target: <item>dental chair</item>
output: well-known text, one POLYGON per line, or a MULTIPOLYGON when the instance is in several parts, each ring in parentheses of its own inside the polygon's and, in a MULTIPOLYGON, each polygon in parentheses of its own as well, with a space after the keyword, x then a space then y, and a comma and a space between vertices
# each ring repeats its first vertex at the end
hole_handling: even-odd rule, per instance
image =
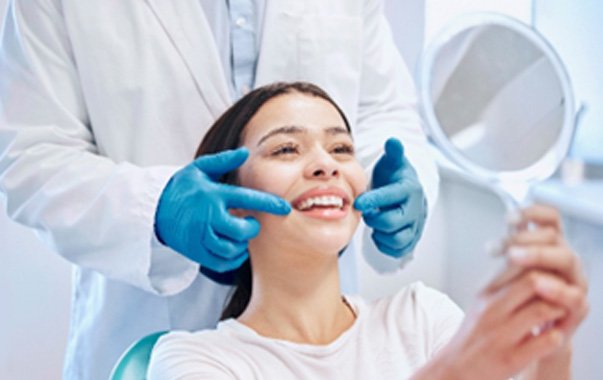
POLYGON ((146 379, 147 368, 149 363, 152 350, 159 338, 163 335, 167 333, 167 331, 163 331, 148 335, 133 343, 122 355, 113 369, 110 378, 112 380, 142 380, 146 379))

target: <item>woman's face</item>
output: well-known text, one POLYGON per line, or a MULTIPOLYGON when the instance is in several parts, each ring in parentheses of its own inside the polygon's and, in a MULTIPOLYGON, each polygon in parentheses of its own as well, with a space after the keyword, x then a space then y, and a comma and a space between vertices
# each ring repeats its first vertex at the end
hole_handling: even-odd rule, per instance
POLYGON ((268 247, 310 250, 320 252, 337 252, 349 243, 361 217, 353 207, 353 200, 366 189, 366 177, 354 154, 353 142, 342 118, 334 106, 322 98, 298 93, 292 93, 279 96, 266 102, 248 123, 243 134, 243 143, 250 151, 250 157, 238 172, 239 185, 276 194, 290 202, 293 211, 285 217, 256 212, 247 213, 257 218, 261 225, 260 235, 249 243, 250 252, 268 247))

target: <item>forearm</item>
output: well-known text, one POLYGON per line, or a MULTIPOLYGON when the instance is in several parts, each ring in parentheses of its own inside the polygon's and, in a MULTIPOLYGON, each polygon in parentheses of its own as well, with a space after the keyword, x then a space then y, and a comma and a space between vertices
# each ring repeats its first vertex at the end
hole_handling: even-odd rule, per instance
POLYGON ((53 250, 75 265, 94 270, 112 279, 127 283, 156 294, 174 294, 186 288, 196 276, 198 266, 158 243, 154 239, 153 223, 157 196, 174 169, 170 167, 141 168, 127 163, 116 164, 105 158, 86 152, 76 152, 74 148, 66 146, 44 147, 43 142, 22 149, 16 139, 6 156, 0 160, 0 188, 7 198, 7 212, 13 220, 34 229, 53 250))

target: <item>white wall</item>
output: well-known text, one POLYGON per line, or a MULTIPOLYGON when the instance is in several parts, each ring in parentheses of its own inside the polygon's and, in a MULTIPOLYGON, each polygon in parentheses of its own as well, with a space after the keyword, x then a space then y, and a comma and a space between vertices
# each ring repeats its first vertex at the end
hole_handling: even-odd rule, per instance
POLYGON ((451 20, 464 13, 473 12, 496 12, 508 15, 520 20, 526 23, 530 23, 532 15, 532 0, 507 0, 503 1, 497 0, 457 0, 453 1, 447 0, 425 0, 426 7, 425 36, 425 41, 428 43, 439 30, 451 20))
POLYGON ((1 260, 0 271, 0 343, 0 379, 60 379, 65 345, 68 331, 68 313, 70 302, 70 265, 42 245, 31 231, 8 220, 3 209, 0 215, 0 240, 2 244, 0 251, 1 260))
POLYGON ((603 3, 599 0, 583 0, 577 1, 555 0, 535 0, 535 25, 554 45, 568 69, 578 101, 584 102, 589 106, 578 128, 574 152, 575 156, 588 160, 593 160, 603 164, 603 42, 603 3))
MULTIPOLYGON (((62 370, 68 328, 71 274, 70 265, 43 245, 33 232, 9 220, 5 210, 5 200, 0 197, 0 255, 1 259, 0 272, 0 336, 0 379, 60 379, 62 370)), ((4 17, 7 0, 0 0, 0 17, 4 17)))
MULTIPOLYGON (((5 212, 5 202, 0 195, 0 375, 0 379, 60 379, 68 330, 71 272, 69 264, 44 246, 33 232, 9 220, 5 212)), ((7 0, 0 0, 0 16, 4 16, 7 0)))
POLYGON ((594 224, 583 219, 567 215, 564 219, 564 224, 570 246, 581 256, 583 266, 589 282, 589 292, 588 296, 590 307, 589 315, 577 332, 574 341, 574 347, 573 374, 575 379, 603 379, 603 362, 600 356, 603 351, 603 248, 603 224, 594 224))

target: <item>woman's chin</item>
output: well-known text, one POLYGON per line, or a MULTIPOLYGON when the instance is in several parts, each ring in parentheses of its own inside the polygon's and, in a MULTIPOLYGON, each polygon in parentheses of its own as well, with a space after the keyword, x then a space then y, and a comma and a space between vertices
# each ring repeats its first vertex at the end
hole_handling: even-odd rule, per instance
POLYGON ((326 229, 322 231, 314 231, 314 233, 308 234, 301 234, 291 241, 298 241, 298 247, 304 246, 309 250, 328 253, 333 252, 337 254, 348 245, 351 239, 351 235, 347 232, 330 231, 326 229))
POLYGON ((260 233, 261 237, 274 243, 280 242, 288 249, 328 253, 333 252, 337 254, 350 243, 359 221, 353 220, 341 221, 337 223, 322 223, 318 221, 309 222, 306 220, 301 220, 294 218, 282 220, 272 217, 260 220, 262 228, 266 228, 265 231, 271 231, 270 236, 260 233))

